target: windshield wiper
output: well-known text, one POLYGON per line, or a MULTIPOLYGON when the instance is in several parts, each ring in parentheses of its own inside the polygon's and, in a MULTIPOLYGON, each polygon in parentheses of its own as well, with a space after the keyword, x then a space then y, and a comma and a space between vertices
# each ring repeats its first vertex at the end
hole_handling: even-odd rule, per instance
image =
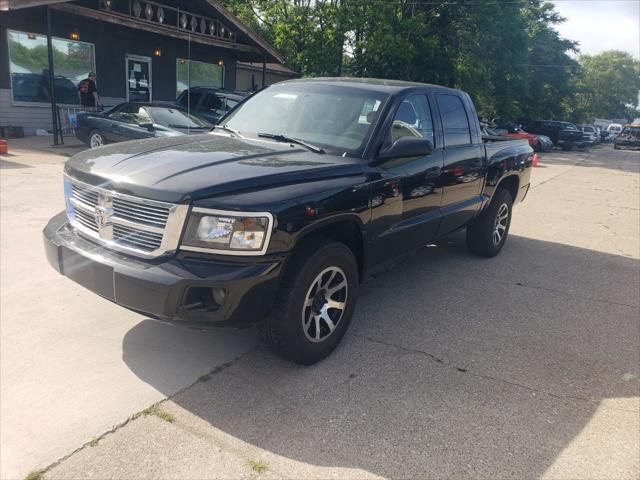
POLYGON ((167 126, 171 128, 193 129, 204 129, 208 127, 202 126, 193 126, 177 124, 168 124, 167 126))
POLYGON ((226 124, 224 125, 214 125, 212 129, 210 130, 213 130, 217 128, 234 134, 242 138, 239 131, 230 127, 226 124))
POLYGON ((298 139, 281 134, 265 133, 258 133, 258 137, 272 139, 280 142, 284 142, 297 144, 305 147, 311 151, 321 154, 326 152, 321 148, 298 139))

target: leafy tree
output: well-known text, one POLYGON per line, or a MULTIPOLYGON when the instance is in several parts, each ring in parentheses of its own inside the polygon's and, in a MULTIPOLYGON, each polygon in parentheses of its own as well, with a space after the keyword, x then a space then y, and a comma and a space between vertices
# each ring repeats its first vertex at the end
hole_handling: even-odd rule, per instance
POLYGON ((638 92, 640 88, 640 61, 634 60, 632 56, 626 52, 611 50, 594 56, 586 55, 581 55, 579 59, 581 70, 574 83, 576 91, 575 102, 570 111, 573 118, 578 121, 591 121, 595 118, 625 118, 634 114, 635 107, 638 103, 638 92))
POLYGON ((571 118, 581 120, 595 116, 619 115, 638 94, 638 65, 630 58, 609 53, 603 58, 582 56, 578 62, 570 55, 578 51, 576 43, 561 37, 554 27, 564 20, 547 0, 452 1, 448 0, 417 1, 413 0, 222 0, 227 7, 283 54, 286 65, 306 76, 351 76, 389 78, 432 83, 464 89, 471 94, 481 115, 511 120, 529 118, 571 118))
POLYGON ((572 79, 579 71, 579 64, 568 54, 577 52, 577 43, 570 40, 563 39, 553 27, 566 20, 556 12, 553 5, 539 0, 529 1, 522 11, 528 36, 527 70, 529 77, 528 84, 522 100, 522 118, 564 118, 566 105, 573 103, 573 89, 571 83, 572 79))

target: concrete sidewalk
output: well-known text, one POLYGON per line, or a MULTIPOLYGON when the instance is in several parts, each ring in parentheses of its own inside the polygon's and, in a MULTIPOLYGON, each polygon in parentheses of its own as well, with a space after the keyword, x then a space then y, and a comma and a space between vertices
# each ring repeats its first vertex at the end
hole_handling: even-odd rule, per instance
POLYGON ((63 157, 65 159, 75 154, 88 148, 88 146, 74 137, 64 137, 64 145, 53 145, 53 136, 29 136, 19 139, 8 139, 8 146, 9 150, 8 155, 0 155, 0 160, 4 162, 12 162, 19 159, 31 163, 46 163, 48 157, 63 157), (44 153, 45 158, 41 159, 44 153), (40 162, 37 161, 40 157, 40 162))

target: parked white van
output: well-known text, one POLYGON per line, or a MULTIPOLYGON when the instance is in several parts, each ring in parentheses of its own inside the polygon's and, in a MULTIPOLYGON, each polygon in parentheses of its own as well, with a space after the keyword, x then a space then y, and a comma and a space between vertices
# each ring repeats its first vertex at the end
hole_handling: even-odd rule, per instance
POLYGON ((620 134, 623 128, 624 127, 620 124, 616 123, 612 123, 607 126, 607 131, 611 134, 616 135, 620 134))

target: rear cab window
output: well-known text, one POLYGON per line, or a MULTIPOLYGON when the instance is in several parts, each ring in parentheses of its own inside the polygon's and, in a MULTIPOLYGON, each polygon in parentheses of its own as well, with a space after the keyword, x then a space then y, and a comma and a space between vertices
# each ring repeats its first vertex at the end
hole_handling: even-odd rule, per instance
POLYGON ((444 137, 444 146, 448 147, 471 144, 471 130, 469 121, 465 107, 461 98, 455 95, 443 94, 436 94, 436 99, 440 113, 444 137))

